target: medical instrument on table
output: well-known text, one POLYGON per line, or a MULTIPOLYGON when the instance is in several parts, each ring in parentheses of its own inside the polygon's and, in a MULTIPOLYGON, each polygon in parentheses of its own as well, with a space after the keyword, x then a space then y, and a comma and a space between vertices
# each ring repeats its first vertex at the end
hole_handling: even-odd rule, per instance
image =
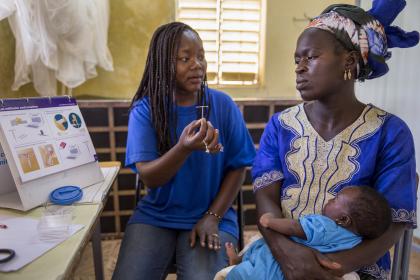
MULTIPOLYGON (((15 251, 11 249, 1 248, 0 249, 0 263, 4 263, 12 259, 15 255, 15 251), (5 255, 4 257, 2 256, 5 255)), ((3 229, 5 230, 9 227, 5 224, 0 224, 0 229, 3 229)))
POLYGON ((15 251, 11 249, 0 249, 0 263, 4 263, 10 261, 15 255, 15 251), (4 257, 2 257, 2 255, 7 255, 4 257))
POLYGON ((64 186, 56 189, 49 194, 50 202, 54 205, 47 205, 37 227, 41 241, 53 242, 67 238, 70 233, 70 227, 72 223, 73 215, 73 208, 72 204, 82 198, 83 192, 81 188, 76 186, 64 186))

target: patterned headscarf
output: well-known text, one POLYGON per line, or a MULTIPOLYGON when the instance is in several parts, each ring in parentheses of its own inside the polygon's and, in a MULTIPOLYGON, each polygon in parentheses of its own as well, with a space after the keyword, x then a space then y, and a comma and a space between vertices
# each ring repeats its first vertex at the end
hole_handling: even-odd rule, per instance
POLYGON ((406 4, 405 0, 373 0, 372 9, 367 12, 357 6, 342 4, 332 5, 328 7, 317 17, 311 21, 307 28, 318 28, 330 32, 349 50, 354 50, 359 52, 361 56, 357 71, 357 78, 362 81, 366 79, 373 79, 381 76, 387 73, 389 69, 386 62, 391 56, 388 48, 396 47, 405 48, 415 46, 419 41, 419 35, 418 31, 406 32, 398 27, 390 25, 406 4))

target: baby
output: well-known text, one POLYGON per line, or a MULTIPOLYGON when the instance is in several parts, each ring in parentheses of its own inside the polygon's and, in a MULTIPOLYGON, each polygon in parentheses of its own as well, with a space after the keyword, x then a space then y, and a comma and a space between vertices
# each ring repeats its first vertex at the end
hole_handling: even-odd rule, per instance
MULTIPOLYGON (((332 199, 327 202, 323 209, 322 215, 316 214, 304 216, 297 220, 275 217, 270 213, 266 213, 260 217, 260 224, 264 227, 288 236, 294 241, 315 249, 322 253, 330 253, 352 248, 360 243, 364 239, 373 239, 378 237, 386 231, 392 222, 391 210, 386 200, 377 192, 373 188, 364 186, 351 186, 343 189, 332 199)), ((232 244, 225 243, 230 265, 235 265, 226 276, 227 280, 246 279, 285 279, 277 262, 272 255, 263 238, 253 242, 242 258, 236 254, 232 244)), ((346 279, 358 279, 357 273, 352 273, 353 275, 346 279)))

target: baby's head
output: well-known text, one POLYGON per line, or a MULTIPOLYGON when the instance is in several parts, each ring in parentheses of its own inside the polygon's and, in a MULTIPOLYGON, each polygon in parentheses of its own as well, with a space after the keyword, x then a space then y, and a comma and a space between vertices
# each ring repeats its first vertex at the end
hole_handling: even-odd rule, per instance
POLYGON ((391 210, 388 203, 385 198, 372 188, 367 186, 350 186, 341 190, 336 197, 328 201, 323 210, 323 215, 324 215, 334 220, 337 224, 346 228, 367 239, 371 239, 376 238, 383 234, 388 228, 392 221, 391 210))

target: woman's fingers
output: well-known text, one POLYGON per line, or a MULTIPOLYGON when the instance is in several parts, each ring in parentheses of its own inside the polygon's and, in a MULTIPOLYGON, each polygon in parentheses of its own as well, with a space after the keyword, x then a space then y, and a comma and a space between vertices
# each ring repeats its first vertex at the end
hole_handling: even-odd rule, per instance
POLYGON ((201 120, 198 120, 194 121, 189 124, 188 123, 187 130, 187 134, 189 135, 193 135, 198 128, 200 128, 201 122, 201 120))
POLYGON ((188 130, 188 135, 191 141, 195 143, 195 145, 200 145, 200 147, 203 143, 203 140, 206 136, 208 127, 207 125, 207 121, 203 118, 199 120, 198 120, 191 124, 190 128, 188 130))
POLYGON ((221 248, 221 243, 220 238, 218 235, 217 238, 214 239, 214 246, 215 250, 220 250, 221 248))
POLYGON ((190 238, 190 247, 194 247, 196 243, 197 237, 199 238, 201 247, 206 247, 206 243, 207 243, 207 247, 212 250, 219 250, 221 247, 219 236, 217 233, 207 234, 206 235, 205 231, 201 231, 197 230, 195 228, 191 231, 190 238))
POLYGON ((266 228, 270 227, 269 226, 269 223, 272 218, 274 218, 274 217, 273 213, 269 212, 265 213, 261 216, 259 221, 262 226, 266 228))
POLYGON ((342 269, 342 268, 341 264, 338 263, 333 261, 326 256, 322 254, 318 253, 315 253, 315 255, 319 263, 324 267, 330 270, 338 270, 342 269))
POLYGON ((199 120, 200 126, 200 127, 198 131, 195 136, 195 137, 198 141, 202 141, 205 137, 207 132, 208 127, 207 125, 207 121, 203 118, 199 120))
POLYGON ((209 149, 211 153, 218 153, 220 151, 219 142, 219 131, 220 130, 216 129, 214 131, 214 136, 212 140, 208 145, 208 149, 209 149))
POLYGON ((206 247, 206 233, 203 231, 202 230, 199 234, 200 242, 201 247, 206 247))
POLYGON ((221 247, 220 238, 218 234, 216 233, 212 234, 213 238, 214 236, 213 242, 213 246, 214 250, 219 250, 221 247))
POLYGON ((215 132, 215 130, 213 126, 210 121, 207 121, 207 128, 206 135, 203 141, 204 141, 205 145, 209 148, 209 147, 213 140, 215 132))
POLYGON ((211 235, 213 234, 208 233, 207 236, 207 244, 208 248, 212 250, 214 247, 214 243, 213 245, 215 237, 213 236, 211 235))
POLYGON ((196 242, 197 235, 196 234, 196 230, 194 227, 192 231, 191 230, 190 239, 190 247, 194 247, 196 242))
POLYGON ((187 135, 183 138, 186 143, 190 143, 187 145, 194 148, 192 149, 200 149, 213 154, 223 151, 223 147, 219 141, 219 130, 214 128, 210 121, 207 121, 203 118, 193 122, 188 125, 187 131, 187 135))
POLYGON ((205 141, 206 151, 207 151, 214 154, 223 151, 223 147, 219 142, 219 140, 220 134, 218 129, 214 129, 214 128, 211 123, 212 122, 208 122, 208 132, 206 136, 205 141))
POLYGON ((207 234, 207 244, 209 249, 214 250, 219 250, 221 247, 219 235, 216 233, 210 233, 212 234, 207 234))

